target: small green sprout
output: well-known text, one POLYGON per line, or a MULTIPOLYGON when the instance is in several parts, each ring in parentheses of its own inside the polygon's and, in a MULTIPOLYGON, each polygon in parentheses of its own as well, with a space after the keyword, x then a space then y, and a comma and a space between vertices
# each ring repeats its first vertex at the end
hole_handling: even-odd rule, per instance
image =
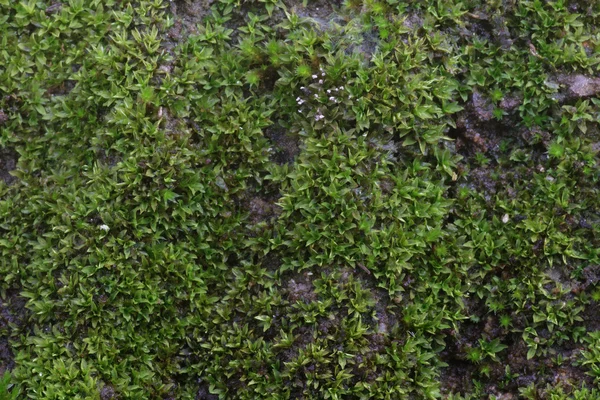
POLYGON ((503 314, 501 316, 500 314, 499 320, 500 326, 504 329, 509 329, 512 325, 512 319, 509 315, 503 314))

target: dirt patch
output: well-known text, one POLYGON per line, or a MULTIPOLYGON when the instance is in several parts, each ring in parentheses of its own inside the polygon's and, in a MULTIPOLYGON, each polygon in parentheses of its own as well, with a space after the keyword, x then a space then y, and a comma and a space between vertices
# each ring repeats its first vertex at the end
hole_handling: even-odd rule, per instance
POLYGON ((566 343, 562 346, 553 346, 556 355, 546 354, 527 361, 526 355, 528 348, 524 341, 520 340, 520 334, 514 334, 514 343, 507 350, 506 360, 502 364, 502 369, 504 369, 504 363, 510 366, 510 370, 517 375, 512 381, 507 383, 506 389, 516 392, 519 387, 524 387, 532 383, 539 387, 543 387, 547 384, 580 387, 584 384, 590 387, 593 385, 593 380, 590 376, 586 375, 583 369, 572 365, 570 360, 576 358, 579 352, 577 347, 572 343, 566 343), (555 359, 557 355, 561 355, 565 362, 561 365, 556 365, 555 359))
POLYGON ((265 130, 265 136, 270 140, 272 145, 271 160, 272 161, 280 165, 287 164, 293 164, 300 151, 300 141, 296 134, 294 135, 278 124, 277 124, 270 127, 265 130))
MULTIPOLYGON (((173 24, 163 37, 161 45, 171 56, 175 56, 175 48, 181 43, 185 42, 190 35, 194 35, 198 33, 198 25, 202 23, 203 19, 210 14, 212 5, 218 1, 215 0, 170 0, 170 5, 169 9, 170 13, 173 17, 173 24)), ((171 64, 163 67, 170 68, 171 64)))
POLYGON ((487 40, 491 41, 499 45, 504 50, 509 50, 512 46, 514 42, 505 20, 501 15, 495 15, 491 16, 482 10, 468 13, 469 18, 468 18, 464 29, 460 29, 460 35, 467 37, 471 37, 475 36, 487 40))
POLYGON ((406 14, 405 13, 402 23, 403 26, 413 31, 416 31, 422 28, 424 22, 423 18, 421 14, 417 12, 410 12, 406 14))
MULTIPOLYGON (((522 94, 518 92, 507 93, 495 104, 487 94, 474 90, 469 100, 464 106, 464 110, 456 116, 455 123, 456 128, 448 130, 448 136, 454 139, 454 151, 463 156, 469 165, 476 165, 477 156, 483 154, 493 160, 497 160, 511 150, 527 148, 530 159, 535 161, 542 160, 553 137, 551 133, 543 130, 537 126, 525 127, 517 110, 522 101, 522 94), (500 119, 494 113, 498 110, 504 112, 500 119)), ((486 166, 487 171, 493 169, 486 166)))
POLYGON ((530 178, 531 176, 522 177, 519 173, 512 171, 504 172, 496 175, 495 172, 492 168, 480 167, 476 167, 471 170, 469 174, 469 178, 472 188, 484 194, 487 200, 491 201, 494 195, 499 191, 504 191, 512 198, 516 197, 517 194, 516 189, 513 188, 514 182, 518 182, 518 179, 530 178))
POLYGON ((279 186, 265 182, 261 185, 256 183, 250 183, 248 189, 240 193, 236 200, 236 203, 243 213, 247 213, 248 228, 251 232, 257 233, 254 229, 256 226, 261 231, 264 229, 270 229, 273 225, 282 211, 281 207, 277 203, 280 198, 279 186), (266 226, 259 223, 266 222, 266 226))
MULTIPOLYGON (((179 43, 183 41, 186 36, 184 33, 184 24, 181 19, 175 18, 173 25, 162 38, 161 45, 171 56, 174 56, 175 49, 179 43)), ((172 68, 172 64, 168 64, 160 67, 160 70, 164 72, 164 71, 172 68)))
MULTIPOLYGON (((13 370, 15 363, 14 365, 13 355, 7 339, 2 335, 4 337, 0 337, 0 376, 2 376, 6 370, 13 370)), ((0 321, 0 325, 2 324, 0 321)))
POLYGON ((287 8, 301 17, 306 18, 311 18, 320 25, 323 30, 329 28, 333 15, 342 5, 343 1, 339 0, 328 1, 320 0, 312 0, 307 2, 306 8, 300 1, 286 1, 285 3, 287 8))
POLYGON ((500 121, 495 119, 493 113, 495 108, 491 100, 484 94, 474 90, 470 100, 465 106, 465 110, 456 118, 456 129, 449 130, 449 135, 456 140, 455 146, 457 152, 467 157, 471 157, 478 153, 485 153, 490 152, 491 155, 497 155, 500 143, 504 140, 510 139, 514 139, 515 126, 518 126, 516 113, 514 111, 521 101, 515 93, 504 97, 504 106, 503 110, 508 114, 500 121))
POLYGON ((466 20, 465 29, 462 33, 468 36, 474 36, 488 40, 493 40, 493 26, 489 18, 485 13, 481 12, 470 13, 470 18, 466 20))
MULTIPOLYGON (((468 359, 468 354, 469 350, 479 347, 479 340, 484 339, 488 340, 496 338, 502 334, 500 330, 495 328, 497 325, 492 317, 475 321, 467 320, 460 324, 458 330, 450 329, 446 329, 446 347, 440 354, 440 359, 449 366, 441 369, 440 381, 442 393, 456 393, 466 394, 473 390, 473 379, 479 379, 479 371, 480 365, 472 362, 468 359)), ((467 314, 472 315, 485 315, 485 305, 480 301, 476 301, 472 299, 467 299, 465 303, 468 307, 467 314)))
MULTIPOLYGON (((194 33, 198 31, 196 25, 201 22, 204 17, 209 14, 211 6, 216 0, 174 0, 170 2, 170 11, 180 22, 180 24, 175 23, 174 28, 181 30, 182 26, 186 28, 187 32, 194 33)), ((182 33, 180 30, 179 35, 182 33)), ((180 39, 181 37, 176 38, 180 39)))
POLYGON ((269 252, 262 258, 261 263, 262 266, 267 269, 267 271, 274 273, 275 272, 281 267, 282 262, 279 256, 277 256, 275 252, 269 252))
POLYGON ((547 159, 547 149, 553 138, 550 133, 536 126, 530 127, 523 126, 517 110, 522 101, 519 93, 509 93, 496 105, 505 113, 500 121, 494 115, 495 105, 487 95, 475 90, 461 113, 455 119, 456 127, 448 131, 448 136, 455 140, 447 145, 450 150, 462 156, 463 160, 458 165, 459 170, 468 170, 466 182, 457 184, 457 188, 464 186, 483 194, 488 202, 492 202, 495 194, 503 192, 512 198, 517 197, 516 187, 517 183, 531 180, 536 172, 543 172, 543 166, 547 159), (538 167, 507 168, 504 160, 509 156, 520 151, 524 160, 538 167))
POLYGON ((317 300, 317 295, 314 290, 313 282, 313 275, 309 275, 311 272, 305 272, 303 273, 296 273, 287 280, 287 284, 284 290, 287 294, 289 301, 293 303, 301 301, 308 303, 317 300))
POLYGON ((46 94, 53 96, 63 96, 67 95, 75 88, 76 84, 76 80, 65 80, 59 84, 53 85, 47 89, 46 94))
MULTIPOLYGON (((519 332, 510 333, 500 326, 497 317, 491 315, 477 322, 467 321, 461 324, 459 332, 449 331, 446 341, 446 347, 440 355, 441 360, 447 363, 448 367, 442 369, 440 378, 442 393, 467 394, 474 390, 473 380, 479 381, 485 393, 500 395, 506 398, 516 398, 519 389, 533 384, 540 389, 548 384, 553 386, 560 385, 567 388, 593 385, 593 379, 585 374, 585 370, 572 364, 579 355, 579 347, 573 342, 567 342, 552 347, 552 351, 529 360, 527 358, 528 349, 519 332), (486 357, 479 364, 468 359, 468 350, 479 346, 479 338, 488 341, 496 339, 509 347, 498 354, 498 362, 486 357), (558 357, 563 359, 562 363, 557 362, 558 357)), ((484 315, 484 310, 469 312, 476 315, 484 315)), ((472 304, 475 309, 483 308, 483 305, 472 304)), ((542 337, 547 333, 540 329, 539 333, 542 337)), ((544 398, 543 393, 539 392, 540 398, 544 398)), ((517 321, 514 325, 521 325, 517 321)))
POLYGON ((246 207, 250 214, 249 221, 254 224, 271 219, 278 216, 282 212, 279 206, 270 201, 268 201, 260 197, 256 196, 257 197, 252 197, 247 200, 247 205, 246 207))
POLYGON ((24 325, 28 311, 25 307, 26 299, 20 296, 17 290, 8 290, 5 299, 0 298, 0 377, 7 370, 11 370, 15 367, 14 360, 14 356, 8 338, 12 336, 13 331, 21 329, 24 325))
POLYGON ((376 326, 376 330, 379 335, 387 336, 394 327, 398 326, 399 320, 398 316, 388 309, 389 302, 388 301, 389 298, 387 294, 380 290, 378 290, 374 297, 376 302, 375 307, 376 312, 375 315, 377 317, 376 326))
POLYGON ((156 114, 157 118, 161 121, 161 126, 164 130, 167 136, 175 139, 180 139, 185 137, 188 133, 188 129, 186 126, 185 122, 181 119, 174 117, 169 109, 165 107, 161 106, 157 108, 156 114))
POLYGON ((216 400, 220 399, 218 395, 211 394, 209 390, 209 385, 208 383, 200 382, 200 383, 195 399, 198 400, 216 400))
POLYGON ((469 393, 473 388, 473 384, 472 380, 476 370, 476 366, 468 362, 454 358, 444 360, 449 366, 441 369, 440 379, 441 385, 441 392, 444 394, 451 394, 449 393, 465 395, 469 393))
POLYGON ((582 319, 585 321, 585 325, 588 332, 600 331, 600 305, 598 301, 594 301, 587 305, 581 315, 582 319))
POLYGON ((116 399, 118 398, 117 393, 114 387, 110 385, 105 385, 101 388, 100 393, 100 399, 103 400, 109 400, 116 399))
POLYGON ((279 357, 283 364, 287 363, 297 358, 301 350, 306 348, 309 344, 316 342, 315 341, 313 332, 314 328, 309 326, 300 326, 294 330, 295 339, 292 346, 280 352, 279 357))
MULTIPOLYGON (((186 40, 188 36, 198 33, 198 25, 202 23, 203 19, 211 13, 211 9, 214 4, 218 3, 218 0, 170 0, 170 12, 174 17, 174 23, 163 40, 163 47, 172 54, 172 50, 180 43, 186 40)), ((237 28, 245 24, 245 17, 250 11, 258 15, 258 11, 253 9, 252 4, 244 2, 240 8, 234 8, 233 12, 227 17, 230 19, 223 23, 224 28, 232 29, 231 38, 231 43, 237 43, 237 39, 239 35, 237 28)), ((286 15, 280 11, 281 16, 280 20, 286 15)))
POLYGON ((494 107, 491 101, 475 89, 472 95, 472 107, 479 121, 488 121, 492 120, 494 107))
POLYGON ((8 186, 16 182, 17 178, 11 175, 10 176, 10 172, 16 169, 18 158, 17 152, 13 149, 9 148, 0 148, 0 177, 8 186))
POLYGON ((118 163, 122 161, 122 157, 112 150, 110 149, 100 149, 96 151, 96 155, 97 159, 100 163, 109 167, 115 167, 118 163))
POLYGON ((8 117, 4 111, 5 110, 0 109, 0 126, 4 125, 8 120, 8 117))

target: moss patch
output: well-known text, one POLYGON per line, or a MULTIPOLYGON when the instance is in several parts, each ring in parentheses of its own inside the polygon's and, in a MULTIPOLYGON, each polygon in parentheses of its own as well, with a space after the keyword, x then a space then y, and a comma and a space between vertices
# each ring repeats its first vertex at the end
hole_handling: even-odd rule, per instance
POLYGON ((599 196, 598 6, 572 2, 391 1, 300 2, 272 0, 171 1, 0 2, 0 252, 0 372, 9 371, 0 385, 0 395, 38 399, 395 398, 586 399, 598 397, 598 266, 600 262, 599 196))

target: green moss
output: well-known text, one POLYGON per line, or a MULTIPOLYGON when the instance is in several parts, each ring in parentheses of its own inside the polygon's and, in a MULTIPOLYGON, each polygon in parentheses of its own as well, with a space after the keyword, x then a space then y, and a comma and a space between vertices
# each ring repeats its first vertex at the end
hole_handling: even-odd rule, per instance
POLYGON ((596 323, 600 256, 597 80, 598 7, 558 1, 487 2, 473 1, 348 1, 336 9, 327 3, 309 4, 275 1, 219 1, 194 14, 187 2, 143 1, 134 4, 112 1, 0 2, 0 145, 7 160, 0 160, 0 295, 0 331, 12 371, 0 383, 0 396, 48 399, 236 398, 480 398, 508 393, 525 398, 578 399, 597 397, 596 323))

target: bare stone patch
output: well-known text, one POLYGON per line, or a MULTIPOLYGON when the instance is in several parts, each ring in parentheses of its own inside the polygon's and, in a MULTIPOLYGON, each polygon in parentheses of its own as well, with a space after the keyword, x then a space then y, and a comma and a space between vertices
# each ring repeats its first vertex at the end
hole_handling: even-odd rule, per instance
POLYGON ((566 85, 568 91, 567 96, 573 98, 590 97, 600 93, 600 78, 590 77, 579 74, 574 75, 560 75, 555 78, 561 84, 566 85))
POLYGON ((493 117, 493 112, 494 108, 493 105, 489 99, 485 97, 480 93, 474 89, 472 97, 472 102, 474 110, 480 121, 490 121, 493 117))
POLYGON ((517 108, 521 103, 522 102, 520 98, 514 94, 510 94, 504 96, 499 105, 501 109, 507 112, 510 112, 517 108))

